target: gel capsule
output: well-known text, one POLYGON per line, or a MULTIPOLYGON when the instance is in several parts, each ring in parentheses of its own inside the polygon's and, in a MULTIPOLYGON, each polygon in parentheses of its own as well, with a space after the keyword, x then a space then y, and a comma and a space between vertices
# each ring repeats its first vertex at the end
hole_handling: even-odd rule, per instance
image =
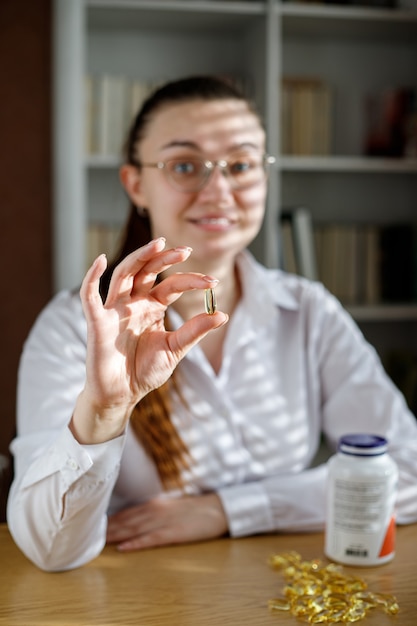
POLYGON ((270 600, 268 604, 269 608, 273 611, 289 611, 290 609, 290 604, 288 600, 284 598, 275 598, 271 600, 270 600))
POLYGON ((315 624, 348 624, 362 621, 371 611, 382 610, 390 616, 396 615, 400 609, 395 597, 388 594, 377 593, 367 589, 367 582, 361 578, 347 575, 341 566, 333 564, 325 565, 318 559, 310 561, 302 561, 299 554, 292 552, 270 556, 269 563, 274 569, 281 570, 285 581, 283 590, 284 598, 275 598, 268 603, 271 611, 288 611, 300 622, 315 624))
POLYGON ((217 309, 217 305, 216 300, 214 289, 210 288, 209 288, 205 290, 205 309, 207 314, 211 315, 215 313, 217 309))

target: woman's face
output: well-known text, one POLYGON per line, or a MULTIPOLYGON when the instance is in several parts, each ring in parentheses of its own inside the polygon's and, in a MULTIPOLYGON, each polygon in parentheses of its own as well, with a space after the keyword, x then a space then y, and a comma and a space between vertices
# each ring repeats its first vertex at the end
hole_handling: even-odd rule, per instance
MULTIPOLYGON (((204 261, 225 256, 233 256, 248 245, 258 233, 263 219, 266 191, 266 180, 244 189, 234 189, 228 177, 217 167, 204 187, 197 191, 184 191, 174 188, 163 170, 144 166, 139 175, 137 204, 148 209, 153 237, 165 236, 168 247, 189 246, 193 248, 193 259, 204 261)), ((154 163, 176 158, 184 159, 197 157, 214 161, 222 160, 229 161, 235 155, 263 153, 265 149, 265 136, 258 119, 249 109, 245 102, 232 100, 193 101, 165 106, 155 114, 146 129, 146 135, 138 147, 138 159, 143 163, 154 163)))

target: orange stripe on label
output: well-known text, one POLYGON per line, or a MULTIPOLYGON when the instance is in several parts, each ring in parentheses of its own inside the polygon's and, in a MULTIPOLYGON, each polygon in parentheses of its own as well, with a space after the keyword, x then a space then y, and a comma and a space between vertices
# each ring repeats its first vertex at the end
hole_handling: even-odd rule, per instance
POLYGON ((379 557, 387 556, 393 553, 395 549, 395 540, 396 528, 395 517, 393 516, 390 521, 387 530, 382 547, 379 554, 379 557))

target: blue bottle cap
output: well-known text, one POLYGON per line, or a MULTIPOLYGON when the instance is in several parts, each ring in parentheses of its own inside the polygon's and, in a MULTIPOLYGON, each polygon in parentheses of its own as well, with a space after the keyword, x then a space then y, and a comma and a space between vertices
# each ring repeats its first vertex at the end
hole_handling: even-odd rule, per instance
POLYGON ((377 435, 362 433, 355 434, 350 434, 342 436, 339 442, 338 449, 341 453, 357 456, 374 456, 386 453, 388 448, 388 442, 384 437, 377 435))

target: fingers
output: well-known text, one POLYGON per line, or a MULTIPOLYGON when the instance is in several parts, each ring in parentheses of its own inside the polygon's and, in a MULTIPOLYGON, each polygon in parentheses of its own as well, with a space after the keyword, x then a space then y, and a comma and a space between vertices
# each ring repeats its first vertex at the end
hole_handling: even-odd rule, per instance
POLYGON ((178 329, 169 333, 168 340, 170 351, 175 354, 178 361, 182 359, 190 349, 211 331, 224 325, 229 320, 228 315, 220 311, 218 311, 211 315, 203 313, 194 317, 186 322, 178 329))
POLYGON ((190 247, 180 247, 172 249, 164 250, 165 242, 165 238, 160 238, 150 242, 129 255, 116 267, 111 280, 108 294, 106 304, 111 304, 117 298, 125 294, 131 296, 133 289, 137 292, 145 287, 147 291, 152 287, 158 274, 175 264, 180 263, 186 260, 192 251, 190 247))
POLYGON ((124 296, 135 299, 142 295, 151 296, 166 307, 174 302, 187 290, 214 288, 219 283, 216 278, 196 273, 179 273, 172 275, 155 285, 156 276, 176 264, 185 261, 193 250, 188 247, 180 247, 164 250, 165 240, 161 238, 151 242, 127 256, 114 271, 106 301, 106 306, 112 306, 116 300, 124 296))
POLYGON ((127 552, 144 549, 179 544, 185 541, 181 538, 177 537, 173 529, 168 527, 164 527, 149 532, 118 543, 117 549, 122 552, 127 552))
POLYGON ((225 535, 228 531, 228 522, 219 496, 215 493, 210 493, 201 496, 183 497, 172 499, 157 498, 144 504, 135 506, 115 514, 109 518, 107 534, 107 543, 117 543, 117 548, 122 551, 128 551, 207 539, 225 535))
MULTIPOLYGON (((169 306, 179 298, 184 292, 198 289, 203 290, 216 287, 219 281, 215 277, 194 273, 176 273, 166 278, 152 288, 150 295, 164 305, 169 306)), ((202 297, 202 310, 204 310, 204 302, 202 297)))
POLYGON ((102 302, 99 290, 100 279, 104 272, 107 266, 107 261, 106 256, 103 254, 96 258, 84 277, 80 290, 80 295, 85 315, 88 320, 96 316, 97 312, 102 309, 102 302))
POLYGON ((157 500, 141 505, 137 505, 119 512, 113 515, 109 518, 106 539, 107 543, 113 543, 117 544, 117 548, 122 551, 128 551, 165 545, 175 542, 175 536, 172 532, 172 523, 165 524, 166 507, 164 503, 157 500))
POLYGON ((113 526, 113 530, 109 530, 107 534, 107 543, 117 544, 117 549, 121 551, 130 551, 156 547, 164 545, 168 545, 181 542, 181 539, 176 536, 175 531, 171 524, 165 525, 160 523, 158 519, 148 523, 141 524, 139 518, 135 523, 128 526, 119 525, 113 526))

